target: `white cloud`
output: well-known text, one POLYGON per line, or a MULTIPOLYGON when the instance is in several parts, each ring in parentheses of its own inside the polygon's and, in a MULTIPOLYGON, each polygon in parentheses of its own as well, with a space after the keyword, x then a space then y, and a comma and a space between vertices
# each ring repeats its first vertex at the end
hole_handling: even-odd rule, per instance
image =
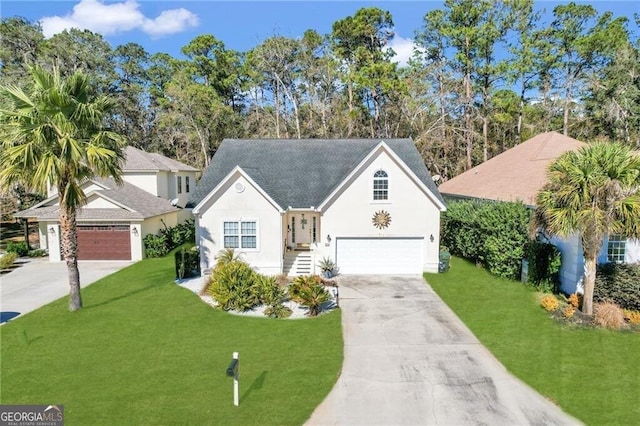
POLYGON ((194 27, 198 25, 198 16, 183 8, 166 10, 154 19, 145 17, 140 10, 140 6, 136 0, 125 0, 125 2, 104 4, 101 0, 81 0, 73 8, 72 12, 64 16, 57 16, 43 17, 40 21, 44 36, 48 38, 67 29, 73 28, 86 29, 104 35, 109 35, 139 29, 154 37, 177 33, 189 27, 194 27))
POLYGON ((404 38, 400 36, 396 33, 394 37, 389 43, 389 48, 394 49, 395 55, 392 60, 398 63, 401 67, 406 66, 413 53, 413 50, 415 46, 413 39, 408 38, 404 38))

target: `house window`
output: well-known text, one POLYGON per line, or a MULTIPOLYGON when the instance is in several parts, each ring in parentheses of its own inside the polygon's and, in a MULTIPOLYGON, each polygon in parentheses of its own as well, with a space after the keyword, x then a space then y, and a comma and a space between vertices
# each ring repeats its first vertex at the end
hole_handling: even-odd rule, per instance
POLYGON ((386 172, 382 170, 375 171, 373 182, 373 200, 388 200, 388 176, 386 172))
POLYGON ((188 176, 186 177, 185 178, 185 192, 188 193, 190 192, 190 177, 188 176))
POLYGON ((182 193, 182 178, 183 177, 179 176, 177 178, 177 193, 180 194, 182 193))
POLYGON ((317 220, 316 216, 313 216, 312 219, 312 238, 314 243, 317 242, 317 237, 316 239, 317 231, 317 220))
POLYGON ((608 262, 623 263, 625 259, 626 239, 618 235, 611 235, 608 240, 607 253, 608 262))
POLYGON ((292 217, 291 220, 291 240, 292 244, 295 244, 295 217, 292 217))
POLYGON ((225 221, 223 225, 224 243, 224 248, 232 248, 253 249, 257 248, 257 229, 255 221, 225 221))

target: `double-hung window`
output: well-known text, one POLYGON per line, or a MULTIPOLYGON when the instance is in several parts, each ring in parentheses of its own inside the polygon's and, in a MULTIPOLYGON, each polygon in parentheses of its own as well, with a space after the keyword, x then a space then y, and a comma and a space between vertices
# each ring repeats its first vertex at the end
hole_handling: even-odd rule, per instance
POLYGON ((181 176, 177 176, 177 193, 180 194, 182 193, 182 178, 181 176))
POLYGON ((225 221, 223 225, 224 248, 228 248, 253 249, 257 248, 257 230, 256 221, 225 221))
POLYGON ((185 192, 188 193, 190 192, 190 178, 191 177, 187 176, 185 178, 185 192))
POLYGON ((379 201, 388 200, 388 174, 383 170, 379 170, 374 173, 373 182, 373 201, 379 201))
POLYGON ((609 262, 623 263, 625 259, 626 239, 618 235, 610 235, 608 239, 607 250, 607 258, 609 262))

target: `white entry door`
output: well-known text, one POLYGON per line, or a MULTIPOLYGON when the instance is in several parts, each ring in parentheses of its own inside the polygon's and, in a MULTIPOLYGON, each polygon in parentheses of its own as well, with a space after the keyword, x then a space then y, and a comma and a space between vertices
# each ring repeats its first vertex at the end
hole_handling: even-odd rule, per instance
POLYGON ((336 261, 341 273, 348 274, 423 274, 423 251, 424 239, 420 237, 414 238, 336 238, 336 261))
POLYGON ((294 247, 307 246, 317 240, 319 229, 319 218, 317 214, 309 213, 296 213, 290 215, 288 227, 289 231, 289 241, 291 246, 294 247))

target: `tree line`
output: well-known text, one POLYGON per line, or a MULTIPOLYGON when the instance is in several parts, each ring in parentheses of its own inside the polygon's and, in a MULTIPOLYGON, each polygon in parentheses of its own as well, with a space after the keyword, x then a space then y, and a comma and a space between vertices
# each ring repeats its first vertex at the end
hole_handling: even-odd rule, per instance
POLYGON ((72 28, 45 40, 40 25, 20 17, 4 17, 0 23, 0 85, 30 85, 29 67, 35 65, 58 70, 63 77, 80 70, 90 77, 92 92, 115 99, 115 108, 106 118, 109 128, 126 137, 132 146, 159 152, 198 167, 205 167, 223 138, 413 138, 429 169, 446 180, 538 133, 553 130, 584 140, 617 141, 640 149, 640 40, 632 31, 640 26, 640 17, 616 17, 610 12, 599 13, 592 5, 569 3, 556 6, 547 16, 535 10, 532 0, 445 0, 441 8, 426 12, 421 28, 415 29, 413 56, 405 66, 397 64, 389 45, 394 35, 393 17, 390 12, 371 6, 335 22, 329 35, 309 29, 298 39, 275 34, 245 53, 230 49, 212 34, 201 34, 181 48, 182 58, 162 53, 150 54, 136 42, 112 47, 100 34, 72 28))

